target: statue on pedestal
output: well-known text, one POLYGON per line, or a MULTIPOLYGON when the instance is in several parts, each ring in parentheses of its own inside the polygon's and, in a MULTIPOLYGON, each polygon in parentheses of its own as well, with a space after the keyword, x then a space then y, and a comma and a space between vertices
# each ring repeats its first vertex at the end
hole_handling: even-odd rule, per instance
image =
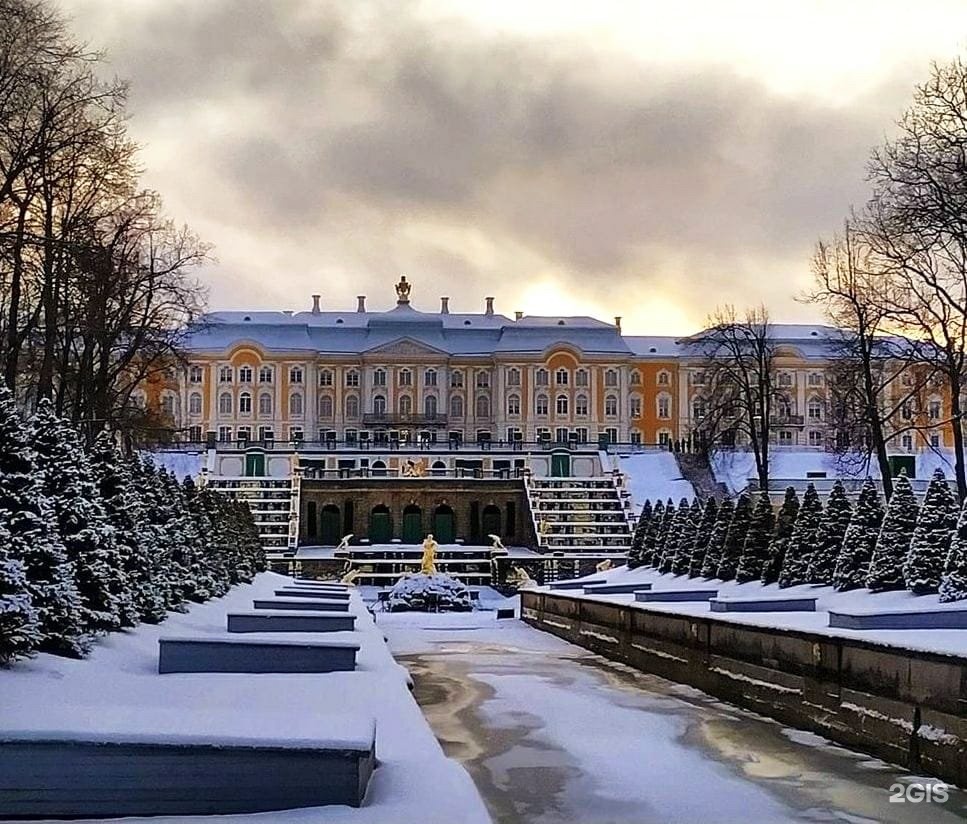
POLYGON ((423 553, 421 563, 421 573, 425 575, 434 575, 437 571, 435 565, 435 557, 438 546, 432 534, 428 534, 423 543, 423 553))

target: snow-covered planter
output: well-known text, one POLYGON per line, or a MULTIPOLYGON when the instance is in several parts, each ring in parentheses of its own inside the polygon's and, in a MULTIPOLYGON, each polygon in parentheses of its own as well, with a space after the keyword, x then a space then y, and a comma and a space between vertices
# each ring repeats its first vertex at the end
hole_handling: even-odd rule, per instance
POLYGON ((397 582, 390 592, 388 600, 389 611, 472 611, 472 603, 469 589, 462 583, 449 575, 438 573, 428 575, 420 573, 409 576, 397 582))

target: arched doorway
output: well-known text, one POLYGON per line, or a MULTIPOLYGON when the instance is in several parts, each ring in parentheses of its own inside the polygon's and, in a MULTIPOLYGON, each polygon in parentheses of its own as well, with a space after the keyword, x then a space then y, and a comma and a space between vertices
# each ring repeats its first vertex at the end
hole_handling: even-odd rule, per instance
POLYGON ((386 465, 382 460, 378 460, 372 463, 371 469, 374 476, 386 476, 386 465))
POLYGON ((422 511, 420 507, 414 504, 410 504, 404 508, 403 513, 402 533, 401 537, 403 543, 412 544, 420 543, 424 540, 422 520, 422 511))
POLYGON ((369 521, 369 539, 371 544, 388 543, 392 540, 392 518, 388 507, 384 505, 376 505, 371 511, 369 521))
POLYGON ((482 513, 482 537, 486 540, 490 534, 502 536, 500 509, 496 506, 491 504, 484 507, 482 513))
POLYGON ((435 509, 433 517, 433 522, 432 531, 437 542, 441 544, 450 544, 454 543, 456 535, 455 526, 455 517, 452 508, 446 504, 442 504, 435 509))
POLYGON ((339 508, 334 505, 330 504, 322 507, 320 515, 320 544, 326 546, 334 546, 339 543, 341 536, 341 521, 339 508))

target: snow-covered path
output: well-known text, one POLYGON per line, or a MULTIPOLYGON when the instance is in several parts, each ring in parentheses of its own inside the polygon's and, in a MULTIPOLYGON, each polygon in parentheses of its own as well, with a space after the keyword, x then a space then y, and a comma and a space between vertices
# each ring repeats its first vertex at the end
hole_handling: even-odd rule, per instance
POLYGON ((612 663, 515 621, 495 621, 493 612, 467 615, 377 615, 397 659, 409 668, 416 682, 415 694, 447 754, 465 764, 497 822, 616 824, 820 821, 863 822, 951 822, 964 820, 967 796, 954 790, 946 804, 890 803, 890 786, 912 778, 892 766, 835 746, 809 734, 789 730, 692 690, 612 663))

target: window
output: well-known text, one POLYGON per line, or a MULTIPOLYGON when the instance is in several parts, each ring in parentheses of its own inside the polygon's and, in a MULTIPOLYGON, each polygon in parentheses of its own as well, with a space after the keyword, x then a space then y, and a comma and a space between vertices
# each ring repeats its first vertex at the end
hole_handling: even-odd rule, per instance
POLYGON ((636 431, 632 431, 630 435, 631 443, 635 445, 642 445, 642 435, 640 431, 634 430, 636 431))
POLYGON ((575 414, 578 416, 587 416, 589 413, 589 403, 587 395, 579 394, 576 399, 575 404, 575 414))
POLYGON ((640 418, 642 415, 642 400, 640 396, 632 396, 629 400, 629 413, 632 418, 640 418))
POLYGON ((399 376, 399 382, 400 386, 405 386, 407 387, 412 386, 413 380, 412 372, 409 368, 400 369, 399 376))
POLYGON ((202 427, 198 425, 194 425, 189 428, 189 440, 194 443, 202 442, 202 427))
POLYGON ((463 398, 459 396, 455 396, 450 399, 450 416, 454 418, 460 418, 464 417, 464 405, 463 398))
POLYGON ((219 369, 219 382, 224 383, 230 383, 232 380, 232 368, 229 366, 224 366, 219 369))
POLYGON ((302 384, 303 382, 304 372, 302 366, 294 366, 290 368, 289 375, 289 382, 292 384, 302 384))
POLYGON ((291 442, 300 443, 304 440, 304 431, 302 426, 291 426, 289 429, 289 439, 291 442))
POLYGON ((412 400, 410 396, 406 395, 401 395, 398 400, 398 410, 400 415, 409 416, 412 412, 412 400))
POLYGON ((373 413, 380 416, 386 415, 386 398, 382 395, 376 395, 373 399, 373 413))
POLYGON ((823 445, 823 436, 822 432, 815 430, 810 430, 808 434, 808 439, 810 447, 819 447, 823 445))
POLYGON ((812 396, 807 403, 807 414, 810 420, 820 421, 823 416, 823 402, 818 398, 812 396))
POLYGON ((249 366, 242 366, 239 370, 239 381, 242 383, 252 383, 253 377, 253 369, 249 366))
POLYGON ((175 396, 169 393, 167 393, 162 396, 161 401, 162 410, 165 415, 172 418, 175 414, 175 396))
POLYGON ((587 369, 578 369, 575 373, 575 385, 579 387, 587 387, 589 384, 589 375, 587 369))
POLYGON ((543 368, 539 368, 535 374, 535 382, 536 386, 549 386, 549 371, 543 368))
POLYGON ((273 400, 271 395, 267 393, 264 393, 259 396, 259 402, 258 406, 259 410, 259 416, 264 417, 271 417, 273 410, 273 400))
POLYGON ((436 396, 432 395, 427 395, 424 400, 424 413, 427 418, 434 418, 437 416, 438 406, 438 402, 436 396))
POLYGON ((604 429, 603 433, 605 440, 610 443, 618 443, 618 429, 611 427, 604 429))
POLYGON ((640 373, 636 370, 631 372, 630 379, 630 384, 634 386, 640 386, 642 382, 640 373))
POLYGON ((477 396, 475 403, 476 418, 486 418, 490 416, 491 412, 490 399, 486 396, 477 396))
POLYGON ((353 369, 345 372, 345 385, 348 387, 358 387, 360 383, 360 376, 358 370, 353 369))
POLYGON ((239 412, 243 414, 250 414, 252 411, 252 395, 248 392, 242 392, 239 397, 239 412))
POLYGON ((663 393, 658 395, 656 400, 657 412, 657 417, 660 419, 671 419, 671 396, 667 394, 663 393))
POLYGON ((569 400, 567 396, 568 395, 560 394, 556 397, 556 402, 555 406, 557 415, 561 416, 565 416, 569 414, 569 400))
POLYGON ((706 377, 704 371, 697 371, 691 373, 690 377, 690 381, 692 385, 705 385, 706 381, 706 377))
POLYGON ((232 395, 226 391, 219 396, 219 414, 224 415, 231 415, 233 410, 233 402, 232 395))
POLYGON ((510 416, 519 416, 521 411, 520 396, 513 394, 508 396, 507 401, 507 414, 510 416))
POLYGON ((490 384, 490 377, 488 372, 484 371, 476 371, 475 384, 477 388, 489 388, 490 384))
POLYGON ((349 419, 357 419, 359 416, 359 398, 355 395, 348 395, 345 399, 344 406, 345 404, 345 416, 349 419))
POLYGON ((670 385, 670 372, 662 370, 657 375, 657 384, 661 386, 666 386, 670 385))
POLYGON ((904 450, 911 450, 913 445, 913 440, 911 435, 906 434, 901 437, 901 445, 904 450))
POLYGON ((940 400, 935 399, 931 399, 928 404, 928 416, 930 420, 936 420, 940 418, 942 413, 942 404, 940 400))
POLYGON ((548 415, 549 403, 548 395, 541 394, 536 397, 535 411, 537 415, 542 416, 548 415))
POLYGON ((658 432, 658 442, 660 446, 667 447, 670 445, 671 439, 671 433, 667 430, 662 430, 658 432))
POLYGON ((569 381, 569 372, 565 369, 561 368, 556 371, 555 375, 555 379, 556 385, 560 386, 564 386, 568 385, 569 381))
POLYGON ((930 434, 930 444, 932 448, 939 448, 941 444, 940 443, 940 436, 937 434, 930 434))
POLYGON ((377 368, 373 374, 373 386, 385 387, 387 383, 387 374, 385 369, 381 368, 377 368))
POLYGON ((202 412, 202 397, 200 393, 194 392, 189 397, 189 413, 193 415, 200 415, 202 412))
POLYGON ((325 369, 319 372, 319 386, 328 387, 333 385, 333 372, 329 369, 325 369))
POLYGON ((808 385, 811 387, 817 387, 823 385, 823 374, 816 372, 811 372, 808 376, 808 385))
POLYGON ((900 410, 901 416, 904 420, 910 420, 912 417, 912 409, 908 403, 903 403, 900 410))
POLYGON ((425 386, 437 387, 438 374, 435 369, 427 369, 424 373, 424 382, 425 386))
POLYGON ((247 443, 251 438, 251 428, 248 426, 242 426, 237 429, 236 436, 238 443, 247 443))
POLYGON ((232 431, 231 427, 227 426, 218 426, 218 441, 222 443, 226 443, 231 441, 232 437, 232 431))
POLYGON ((289 417, 301 417, 304 413, 304 406, 303 395, 300 393, 292 393, 289 398, 289 417))
POLYGON ((605 415, 608 417, 616 417, 618 413, 618 398, 614 395, 607 395, 605 399, 605 415))
POLYGON ((319 397, 319 417, 325 419, 331 419, 333 416, 333 399, 327 395, 319 397))
POLYGON ((787 419, 792 416, 794 407, 788 398, 784 397, 779 397, 777 401, 777 414, 780 419, 787 419))
POLYGON ((558 443, 567 443, 569 433, 567 427, 558 427, 555 431, 555 441, 558 443))
POLYGON ((585 445, 588 441, 589 433, 588 427, 578 427, 576 431, 578 442, 585 445))
POLYGON ((270 426, 263 425, 259 427, 259 441, 266 442, 274 441, 274 429, 270 426))
POLYGON ((618 372, 613 369, 608 369, 605 373, 605 387, 618 387, 618 372))
POLYGON ((705 418, 707 410, 705 398, 695 398, 692 402, 692 417, 694 421, 699 421, 705 418))
POLYGON ((456 388, 462 388, 464 385, 464 374, 460 371, 453 371, 450 375, 450 383, 451 387, 456 388))
POLYGON ((788 446, 792 445, 793 441, 793 433, 788 430, 780 430, 778 434, 778 441, 779 445, 788 446))
POLYGON ((506 373, 507 385, 517 387, 521 385, 521 373, 519 368, 509 368, 506 373))
POLYGON ((273 370, 271 366, 263 365, 259 370, 258 377, 259 383, 271 383, 273 379, 273 370))
POLYGON ((793 378, 792 373, 786 372, 781 372, 778 377, 778 385, 781 387, 791 387, 793 384, 793 378))
POLYGON ((201 366, 193 365, 189 369, 189 379, 190 383, 201 383, 203 379, 203 370, 201 366))

